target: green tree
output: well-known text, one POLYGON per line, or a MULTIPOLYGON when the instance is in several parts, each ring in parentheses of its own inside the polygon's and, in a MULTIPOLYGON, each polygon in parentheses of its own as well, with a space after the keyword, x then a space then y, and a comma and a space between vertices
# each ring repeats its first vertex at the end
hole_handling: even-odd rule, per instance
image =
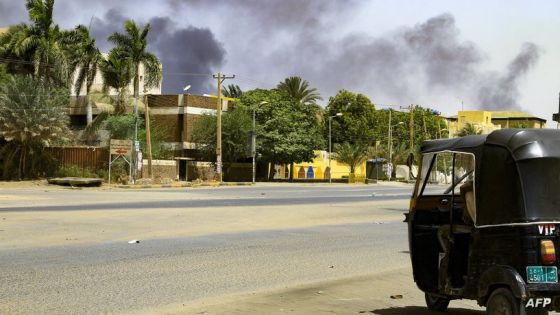
POLYGON ((239 98, 242 94, 243 93, 241 89, 238 85, 231 84, 226 87, 222 87, 222 94, 227 97, 235 98, 239 98))
POLYGON ((383 157, 388 158, 388 139, 389 117, 389 111, 391 112, 391 116, 393 151, 393 159, 395 162, 395 153, 397 150, 401 151, 405 157, 404 162, 408 154, 418 152, 419 147, 424 140, 436 139, 441 137, 446 138, 448 133, 446 124, 438 112, 431 109, 418 106, 413 106, 408 112, 389 109, 376 110, 376 114, 378 123, 373 128, 377 142, 383 150, 383 157), (412 133, 413 147, 410 146, 411 130, 411 114, 412 116, 412 133))
POLYGON ((70 72, 73 73, 77 70, 77 76, 75 81, 74 88, 77 96, 79 96, 83 86, 85 85, 86 89, 86 104, 87 108, 86 113, 87 125, 91 124, 93 118, 92 111, 92 104, 90 98, 90 91, 99 67, 103 59, 101 54, 95 43, 95 39, 91 38, 88 28, 79 24, 71 34, 72 40, 73 42, 70 54, 70 72))
POLYGON ((482 132, 482 130, 479 130, 475 125, 470 123, 466 123, 465 125, 457 134, 458 137, 462 137, 470 135, 480 135, 482 132))
POLYGON ((254 109, 256 113, 257 150, 261 157, 261 161, 276 164, 287 164, 311 161, 314 157, 314 151, 323 147, 324 143, 320 133, 319 124, 317 120, 317 109, 313 106, 308 106, 295 100, 283 91, 255 89, 244 93, 240 99, 238 106, 243 106, 249 109, 254 109))
POLYGON ((297 76, 293 76, 287 78, 281 82, 277 85, 277 89, 284 92, 291 97, 296 101, 306 105, 315 104, 318 100, 322 100, 322 98, 315 88, 309 88, 309 82, 297 76))
POLYGON ((133 65, 128 60, 121 58, 116 51, 111 51, 111 52, 106 59, 100 62, 99 67, 102 73, 103 81, 103 92, 107 94, 110 88, 117 90, 117 95, 115 103, 114 114, 117 115, 121 115, 125 113, 126 109, 128 94, 128 86, 133 76, 133 65))
POLYGON ((21 24, 10 29, 4 40, 1 55, 10 55, 19 58, 22 63, 31 62, 33 66, 33 73, 36 78, 40 80, 47 86, 66 86, 70 80, 66 51, 68 39, 68 33, 61 31, 57 25, 53 21, 53 16, 54 0, 27 0, 26 5, 31 23, 30 25, 21 24))
POLYGON ((375 129, 378 125, 378 117, 374 105, 365 95, 353 93, 342 89, 338 94, 330 98, 324 114, 324 131, 325 139, 328 139, 328 119, 338 113, 342 113, 342 115, 332 119, 332 128, 331 132, 333 144, 347 142, 352 144, 363 143, 368 145, 372 145, 378 135, 375 129))
POLYGON ((161 80, 162 76, 161 64, 158 58, 153 54, 147 51, 147 39, 150 29, 150 24, 145 25, 143 29, 139 28, 134 21, 128 20, 124 22, 125 33, 120 33, 116 32, 109 36, 108 40, 117 46, 113 50, 116 55, 129 61, 132 65, 132 72, 134 91, 134 97, 139 97, 140 69, 141 63, 144 68, 144 78, 146 87, 153 87, 158 86, 161 80))
POLYGON ((4 65, 0 65, 0 85, 6 84, 10 79, 10 76, 7 71, 5 66, 4 65))
POLYGON ((43 158, 45 154, 44 148, 66 140, 70 132, 68 127, 69 121, 66 111, 69 95, 68 90, 64 88, 56 89, 52 88, 48 89, 40 82, 29 76, 14 76, 6 84, 0 85, 0 137, 7 141, 0 154, 4 156, 4 177, 20 179, 37 176, 45 162, 43 158))
MULTIPOLYGON (((244 107, 235 107, 222 114, 222 160, 225 162, 236 162, 247 157, 247 150, 248 142, 252 126, 252 120, 249 111, 244 107)), ((216 132, 217 122, 216 115, 206 114, 199 117, 195 122, 193 129, 193 142, 197 144, 197 149, 201 151, 206 160, 215 160, 216 154, 216 132)))
POLYGON ((353 144, 349 142, 343 142, 345 143, 335 145, 334 150, 335 153, 334 158, 339 162, 348 165, 350 168, 350 174, 352 178, 355 174, 355 168, 366 161, 368 150, 368 146, 363 143, 357 143, 353 144))
MULTIPOLYGON (((113 115, 106 118, 105 123, 105 128, 109 131, 111 139, 130 139, 134 136, 135 122, 135 117, 132 113, 127 115, 113 115)), ((139 117, 139 126, 143 125, 143 121, 141 117, 139 117)))
POLYGON ((21 37, 25 36, 28 31, 28 26, 25 24, 18 24, 10 27, 6 33, 0 35, 0 56, 3 60, 6 71, 11 74, 33 75, 34 69, 32 59, 32 51, 28 50, 24 52, 17 49, 19 43, 22 39, 21 37), (16 53, 17 50, 20 54, 16 53))

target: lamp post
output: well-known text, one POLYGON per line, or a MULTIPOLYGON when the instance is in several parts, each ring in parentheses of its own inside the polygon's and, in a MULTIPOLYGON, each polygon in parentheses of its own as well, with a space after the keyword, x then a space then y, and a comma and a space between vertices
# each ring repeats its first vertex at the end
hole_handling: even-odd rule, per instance
MULTIPOLYGON (((256 127, 256 109, 257 108, 253 107, 252 124, 253 122, 252 129, 251 145, 252 163, 252 183, 255 184, 256 180, 256 127)), ((259 105, 264 105, 269 103, 267 101, 263 101, 259 103, 259 105)))
POLYGON ((390 181, 392 177, 393 164, 392 166, 392 128, 397 126, 399 125, 403 125, 404 123, 405 122, 400 122, 392 126, 391 124, 389 127, 389 176, 388 176, 390 181))
POLYGON ((343 115, 343 114, 339 112, 332 116, 329 116, 329 166, 329 183, 332 183, 332 172, 331 163, 332 157, 331 159, 332 153, 332 131, 331 133, 332 127, 332 118, 339 117, 343 115))

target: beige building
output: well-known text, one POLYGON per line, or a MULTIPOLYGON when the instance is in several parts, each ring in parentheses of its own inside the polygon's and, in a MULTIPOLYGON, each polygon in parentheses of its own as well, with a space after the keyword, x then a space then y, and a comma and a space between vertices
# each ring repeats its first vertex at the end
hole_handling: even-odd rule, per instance
MULTIPOLYGON (((140 64, 139 71, 140 75, 139 90, 140 95, 156 95, 161 94, 161 80, 156 87, 147 88, 145 85, 145 69, 143 64, 140 64)), ((100 70, 98 70, 91 88, 91 91, 102 91, 103 85, 103 79, 102 74, 100 70)), ((133 83, 132 81, 128 87, 128 91, 131 96, 134 90, 133 83)), ((84 84, 80 91, 79 95, 86 95, 86 88, 84 84)), ((114 89, 110 89, 108 93, 110 95, 116 95, 117 93, 114 89)), ((75 96, 78 94, 72 85, 71 95, 75 96)), ((77 80, 78 70, 74 75, 74 82, 77 80)), ((103 57, 107 58, 108 54, 103 53, 103 57)))

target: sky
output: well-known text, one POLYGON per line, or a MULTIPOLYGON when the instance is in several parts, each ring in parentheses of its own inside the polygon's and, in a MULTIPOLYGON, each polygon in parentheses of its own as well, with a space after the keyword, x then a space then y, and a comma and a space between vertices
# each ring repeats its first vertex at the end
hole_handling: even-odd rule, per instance
MULTIPOLYGON (((237 84, 244 90, 260 87, 271 88, 289 76, 301 76, 320 92, 324 99, 322 106, 341 89, 366 94, 378 108, 385 105, 404 106, 415 104, 436 109, 447 115, 454 115, 459 110, 518 110, 550 120, 552 113, 558 112, 560 84, 560 42, 558 38, 560 1, 480 0, 461 1, 435 0, 412 1, 398 0, 170 0, 151 1, 147 0, 55 0, 55 22, 65 29, 80 24, 88 25, 102 50, 107 51, 113 46, 105 40, 107 36, 122 29, 123 20, 132 19, 143 25, 149 22, 151 27, 149 49, 161 59, 164 71, 163 92, 170 94, 181 93, 184 86, 190 85, 192 94, 215 93, 216 82, 211 75, 218 72, 237 76, 224 84, 237 84)), ((0 0, 0 27, 28 21, 24 0, 0 0)))

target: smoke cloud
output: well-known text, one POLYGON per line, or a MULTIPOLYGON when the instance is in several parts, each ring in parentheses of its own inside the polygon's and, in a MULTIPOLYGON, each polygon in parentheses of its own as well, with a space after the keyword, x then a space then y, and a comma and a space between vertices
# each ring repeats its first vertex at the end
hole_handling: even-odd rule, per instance
MULTIPOLYGON (((190 84, 194 93, 206 93, 212 88, 210 79, 213 69, 223 64, 225 56, 225 51, 212 32, 208 29, 189 26, 185 28, 177 28, 172 20, 167 17, 153 17, 146 22, 152 27, 148 36, 149 41, 148 50, 156 54, 162 63, 163 69, 163 75, 162 92, 168 94, 182 93, 185 86, 190 84)), ((123 23, 127 18, 114 8, 107 12, 103 18, 93 18, 91 33, 99 47, 107 53, 113 45, 105 39, 114 32, 123 32, 123 23)), ((143 21, 136 21, 143 25, 143 21)))
POLYGON ((508 106, 513 109, 521 109, 517 101, 519 97, 518 81, 523 77, 538 60, 540 53, 538 47, 534 44, 525 42, 516 58, 510 62, 506 71, 502 74, 494 74, 483 80, 484 84, 479 88, 478 100, 481 105, 488 109, 494 110, 502 108, 504 106, 508 106))
MULTIPOLYGON (((463 39, 453 14, 442 14, 415 25, 403 26, 381 35, 372 36, 367 30, 357 31, 353 24, 353 18, 364 6, 365 1, 321 0, 269 0, 264 6, 260 0, 189 0, 168 0, 156 3, 124 0, 119 4, 106 0, 95 2, 83 0, 57 0, 56 4, 64 14, 57 16, 57 23, 64 25, 88 24, 90 17, 72 15, 70 11, 85 12, 89 7, 97 17, 91 19, 91 31, 102 50, 107 51, 112 47, 106 40, 107 36, 116 31, 122 32, 123 20, 130 18, 141 24, 149 23, 153 26, 150 35, 149 50, 157 54, 163 63, 164 74, 163 93, 180 93, 185 85, 190 84, 192 93, 204 93, 214 91, 215 85, 209 74, 219 71, 236 75, 236 80, 227 82, 240 85, 243 90, 258 87, 273 87, 287 76, 298 75, 307 80, 322 93, 325 99, 343 89, 364 93, 375 102, 444 106, 462 100, 478 108, 496 109, 520 109, 520 85, 523 79, 539 61, 540 49, 533 43, 524 44, 515 58, 501 71, 487 71, 488 56, 474 43, 463 39)), ((13 23, 27 20, 24 5, 5 0, 0 0, 0 19, 13 23)))
POLYGON ((164 75, 163 88, 166 93, 182 93, 183 89, 187 84, 191 85, 192 91, 205 92, 213 90, 214 82, 209 81, 214 70, 223 64, 225 56, 225 51, 221 44, 217 41, 212 32, 208 29, 190 26, 186 28, 175 28, 172 19, 158 17, 150 20, 152 36, 150 40, 150 44, 155 50, 162 62, 164 75))

